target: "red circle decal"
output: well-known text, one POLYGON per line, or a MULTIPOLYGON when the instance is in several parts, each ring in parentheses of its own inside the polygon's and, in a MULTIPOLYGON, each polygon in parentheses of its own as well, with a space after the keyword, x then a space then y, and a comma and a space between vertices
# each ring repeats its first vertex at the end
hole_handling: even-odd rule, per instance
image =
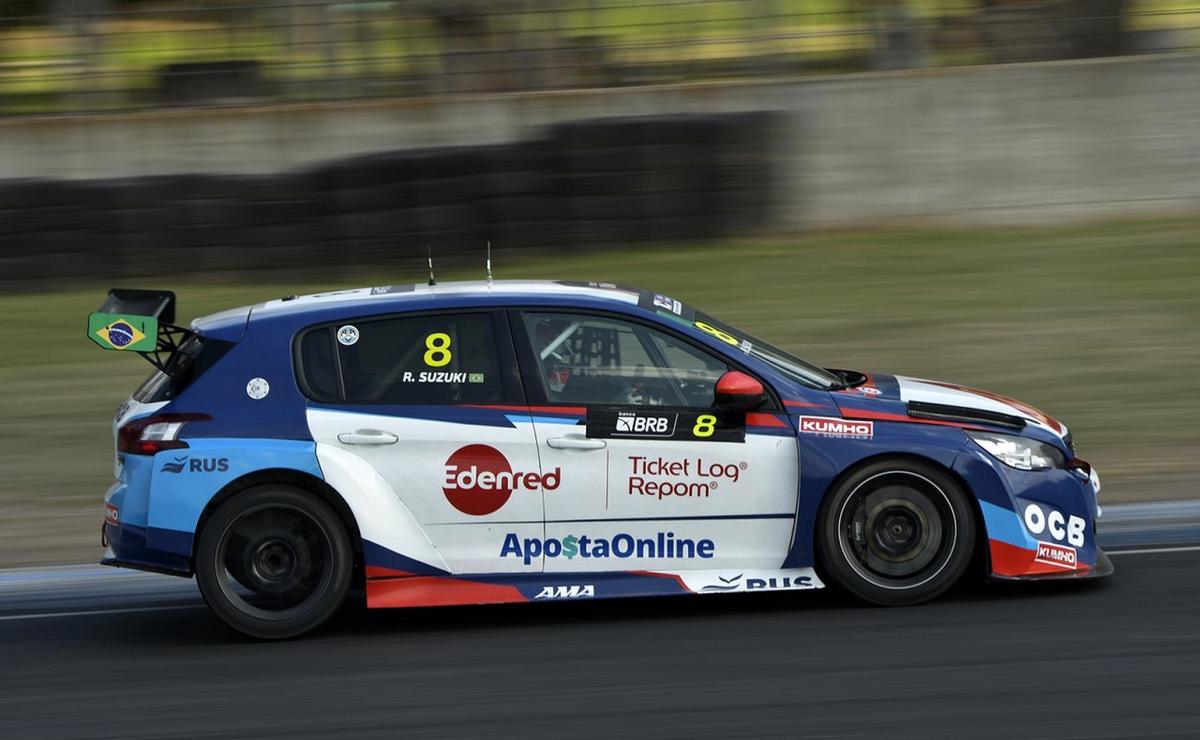
POLYGON ((463 513, 478 516, 490 514, 498 510, 507 502, 513 491, 513 479, 511 467, 502 453, 490 446, 482 444, 474 444, 460 448, 450 455, 444 466, 443 491, 449 503, 463 513))

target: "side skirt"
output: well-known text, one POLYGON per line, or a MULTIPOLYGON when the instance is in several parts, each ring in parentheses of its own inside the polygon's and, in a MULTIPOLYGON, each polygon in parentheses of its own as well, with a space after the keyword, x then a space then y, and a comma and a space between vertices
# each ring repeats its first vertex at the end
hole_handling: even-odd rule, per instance
POLYGON ((470 575, 417 575, 379 568, 369 568, 366 584, 367 607, 384 608, 461 605, 695 594, 699 595, 764 591, 811 590, 825 587, 812 568, 774 570, 716 570, 675 572, 647 571, 470 575))

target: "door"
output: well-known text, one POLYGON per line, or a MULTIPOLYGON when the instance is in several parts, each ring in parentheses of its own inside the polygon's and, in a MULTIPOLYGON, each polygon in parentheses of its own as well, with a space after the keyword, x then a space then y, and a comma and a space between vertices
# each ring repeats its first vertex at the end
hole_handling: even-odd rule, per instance
POLYGON ((488 312, 448 312, 343 321, 311 330, 300 339, 300 381, 312 401, 307 415, 316 443, 350 453, 364 488, 377 475, 386 483, 386 494, 399 499, 407 514, 415 523, 395 521, 383 525, 422 532, 453 573, 540 572, 541 557, 499 558, 506 535, 537 541, 543 536, 542 480, 534 434, 517 378, 516 363, 503 314, 488 312))
POLYGON ((769 434, 747 430, 745 413, 714 408, 714 387, 731 364, 665 327, 629 317, 597 313, 560 312, 530 309, 510 314, 544 470, 561 469, 562 488, 545 497, 546 539, 543 549, 546 571, 769 569, 781 567, 791 542, 798 491, 798 447, 793 433, 774 426, 769 434))

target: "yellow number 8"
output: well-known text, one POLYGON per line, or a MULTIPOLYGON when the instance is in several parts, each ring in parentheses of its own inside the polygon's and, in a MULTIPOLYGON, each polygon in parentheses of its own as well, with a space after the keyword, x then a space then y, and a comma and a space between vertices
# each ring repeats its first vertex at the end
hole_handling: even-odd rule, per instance
POLYGON ((697 321, 693 324, 700 330, 707 333, 728 344, 736 346, 739 344, 738 339, 728 333, 701 321, 697 321))
POLYGON ((706 438, 713 435, 717 421, 716 416, 709 414, 699 415, 693 428, 693 436, 701 438, 706 438))
POLYGON ((436 332, 428 335, 425 340, 427 350, 424 354, 424 361, 427 366, 434 367, 443 367, 451 362, 452 356, 450 351, 451 339, 446 333, 436 332))

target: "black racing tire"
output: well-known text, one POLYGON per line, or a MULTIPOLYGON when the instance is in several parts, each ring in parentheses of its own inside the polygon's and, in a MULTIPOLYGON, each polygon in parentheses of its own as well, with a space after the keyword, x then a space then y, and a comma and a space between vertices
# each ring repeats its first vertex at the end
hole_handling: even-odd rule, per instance
POLYGON ((269 484, 251 487, 221 504, 208 519, 199 535, 194 559, 197 584, 206 604, 225 623, 244 634, 261 639, 285 639, 307 633, 328 621, 342 606, 351 585, 354 559, 350 536, 331 506, 314 494, 293 486, 269 484))
POLYGON ((817 519, 817 542, 819 562, 832 584, 859 599, 876 605, 897 606, 914 605, 933 599, 954 585, 968 569, 975 549, 976 527, 973 509, 963 489, 951 475, 934 465, 906 459, 876 461, 852 472, 827 495, 817 519))

